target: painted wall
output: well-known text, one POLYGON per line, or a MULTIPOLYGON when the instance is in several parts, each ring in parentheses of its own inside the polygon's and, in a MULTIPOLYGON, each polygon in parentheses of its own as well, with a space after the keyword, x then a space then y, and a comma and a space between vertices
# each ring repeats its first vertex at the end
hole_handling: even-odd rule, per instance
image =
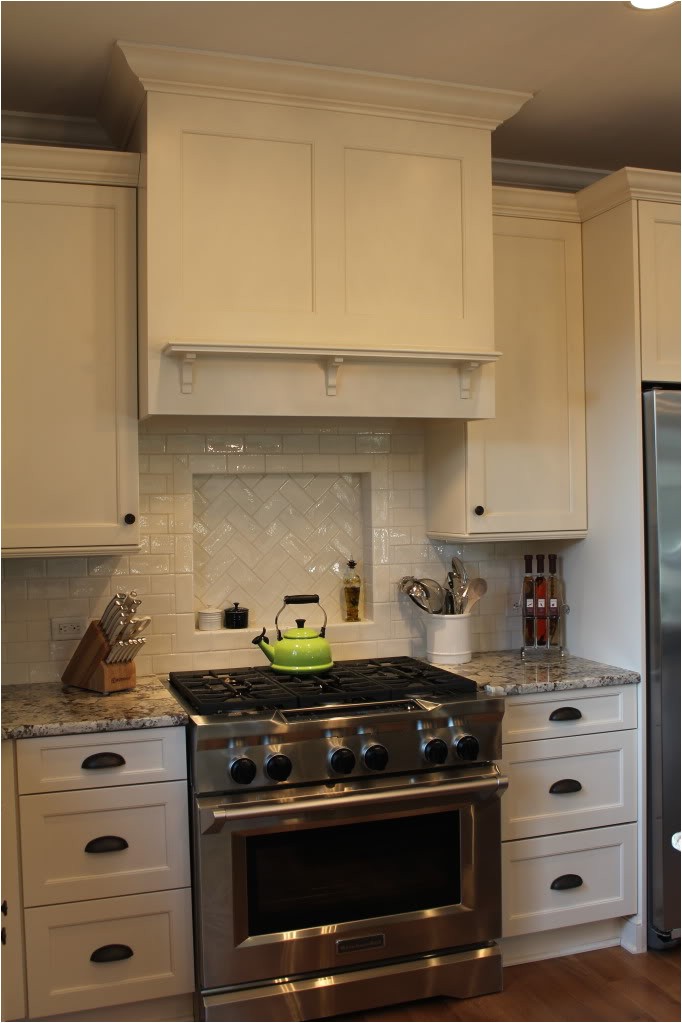
MULTIPOLYGON (((138 675, 201 667, 231 667, 265 662, 250 640, 264 624, 270 628, 284 592, 300 592, 307 578, 310 592, 321 592, 332 624, 328 632, 336 659, 404 654, 418 656, 424 653, 424 615, 397 588, 398 579, 407 574, 444 580, 453 553, 463 558, 470 574, 486 578, 489 592, 473 611, 474 650, 514 648, 520 645, 520 617, 513 605, 518 598, 525 552, 562 551, 559 543, 472 543, 459 546, 429 541, 425 535, 423 456, 424 438, 422 423, 408 420, 318 420, 164 417, 140 423, 140 502, 142 543, 139 552, 120 556, 60 557, 3 560, 2 675, 4 683, 57 682, 77 643, 51 640, 50 618, 70 616, 97 617, 115 591, 135 589, 143 601, 139 612, 153 617, 144 654, 137 658, 138 675), (323 477, 348 480, 359 496, 354 514, 361 534, 349 535, 344 520, 335 534, 337 557, 326 556, 321 578, 319 558, 299 560, 295 579, 281 554, 296 543, 304 553, 312 546, 313 519, 293 503, 283 508, 271 557, 263 557, 263 532, 252 544, 252 564, 244 556, 245 544, 234 526, 221 548, 224 561, 225 606, 236 600, 253 609, 247 631, 199 632, 196 628, 196 610, 204 605, 194 573, 195 537, 199 528, 194 483, 225 474, 244 483, 275 480, 292 495, 300 483, 317 481, 316 495, 323 477), (363 582, 363 622, 353 624, 341 622, 341 577, 347 553, 354 553, 363 582)), ((316 612, 309 608, 311 626, 316 612)))

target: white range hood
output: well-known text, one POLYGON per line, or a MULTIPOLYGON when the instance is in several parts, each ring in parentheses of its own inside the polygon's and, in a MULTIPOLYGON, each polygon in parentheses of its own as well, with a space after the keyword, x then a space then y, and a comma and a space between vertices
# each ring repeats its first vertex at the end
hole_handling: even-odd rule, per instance
POLYGON ((140 402, 142 414, 394 416, 480 419, 494 415, 493 273, 490 132, 530 97, 523 94, 314 66, 125 43, 117 44, 100 115, 120 144, 142 153, 139 213, 140 301, 140 402))

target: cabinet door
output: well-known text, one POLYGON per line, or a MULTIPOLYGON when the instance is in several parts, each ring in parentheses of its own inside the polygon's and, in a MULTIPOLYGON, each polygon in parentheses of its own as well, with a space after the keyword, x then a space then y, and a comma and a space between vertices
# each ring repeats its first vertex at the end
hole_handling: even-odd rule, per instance
POLYGON ((583 357, 580 225, 497 215, 494 219, 495 346, 503 354, 496 366, 496 419, 468 424, 465 528, 472 534, 554 533, 586 530, 585 403, 583 357))
POLYGON ((653 202, 639 202, 638 206, 642 380, 654 382, 680 382, 680 209, 678 204, 653 202))
POLYGON ((2 366, 3 388, 2 413, 2 547, 5 554, 97 552, 135 548, 139 538, 135 353, 135 190, 126 188, 47 182, 8 180, 3 183, 2 222, 2 366))

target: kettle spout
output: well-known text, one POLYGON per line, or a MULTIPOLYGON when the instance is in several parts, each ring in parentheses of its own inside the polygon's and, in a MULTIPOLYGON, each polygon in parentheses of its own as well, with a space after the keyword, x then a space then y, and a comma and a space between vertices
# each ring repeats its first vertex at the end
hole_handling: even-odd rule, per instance
POLYGON ((275 649, 269 642, 265 628, 263 628, 262 632, 252 640, 252 644, 259 646, 263 651, 270 662, 274 662, 275 653, 275 649))

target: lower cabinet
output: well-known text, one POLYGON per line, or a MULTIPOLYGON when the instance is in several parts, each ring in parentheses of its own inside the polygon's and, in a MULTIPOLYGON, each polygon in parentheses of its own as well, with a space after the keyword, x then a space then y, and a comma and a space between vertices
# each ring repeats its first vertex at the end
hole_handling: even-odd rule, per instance
POLYGON ((16 743, 16 758, 28 1018, 57 1016, 185 994, 194 988, 188 801, 184 728, 160 729, 27 739, 16 743))
POLYGON ((508 698, 511 713, 503 720, 503 758, 500 769, 509 777, 509 787, 502 801, 503 937, 512 937, 631 915, 637 912, 637 789, 636 690, 634 686, 616 688, 572 691, 508 698))

